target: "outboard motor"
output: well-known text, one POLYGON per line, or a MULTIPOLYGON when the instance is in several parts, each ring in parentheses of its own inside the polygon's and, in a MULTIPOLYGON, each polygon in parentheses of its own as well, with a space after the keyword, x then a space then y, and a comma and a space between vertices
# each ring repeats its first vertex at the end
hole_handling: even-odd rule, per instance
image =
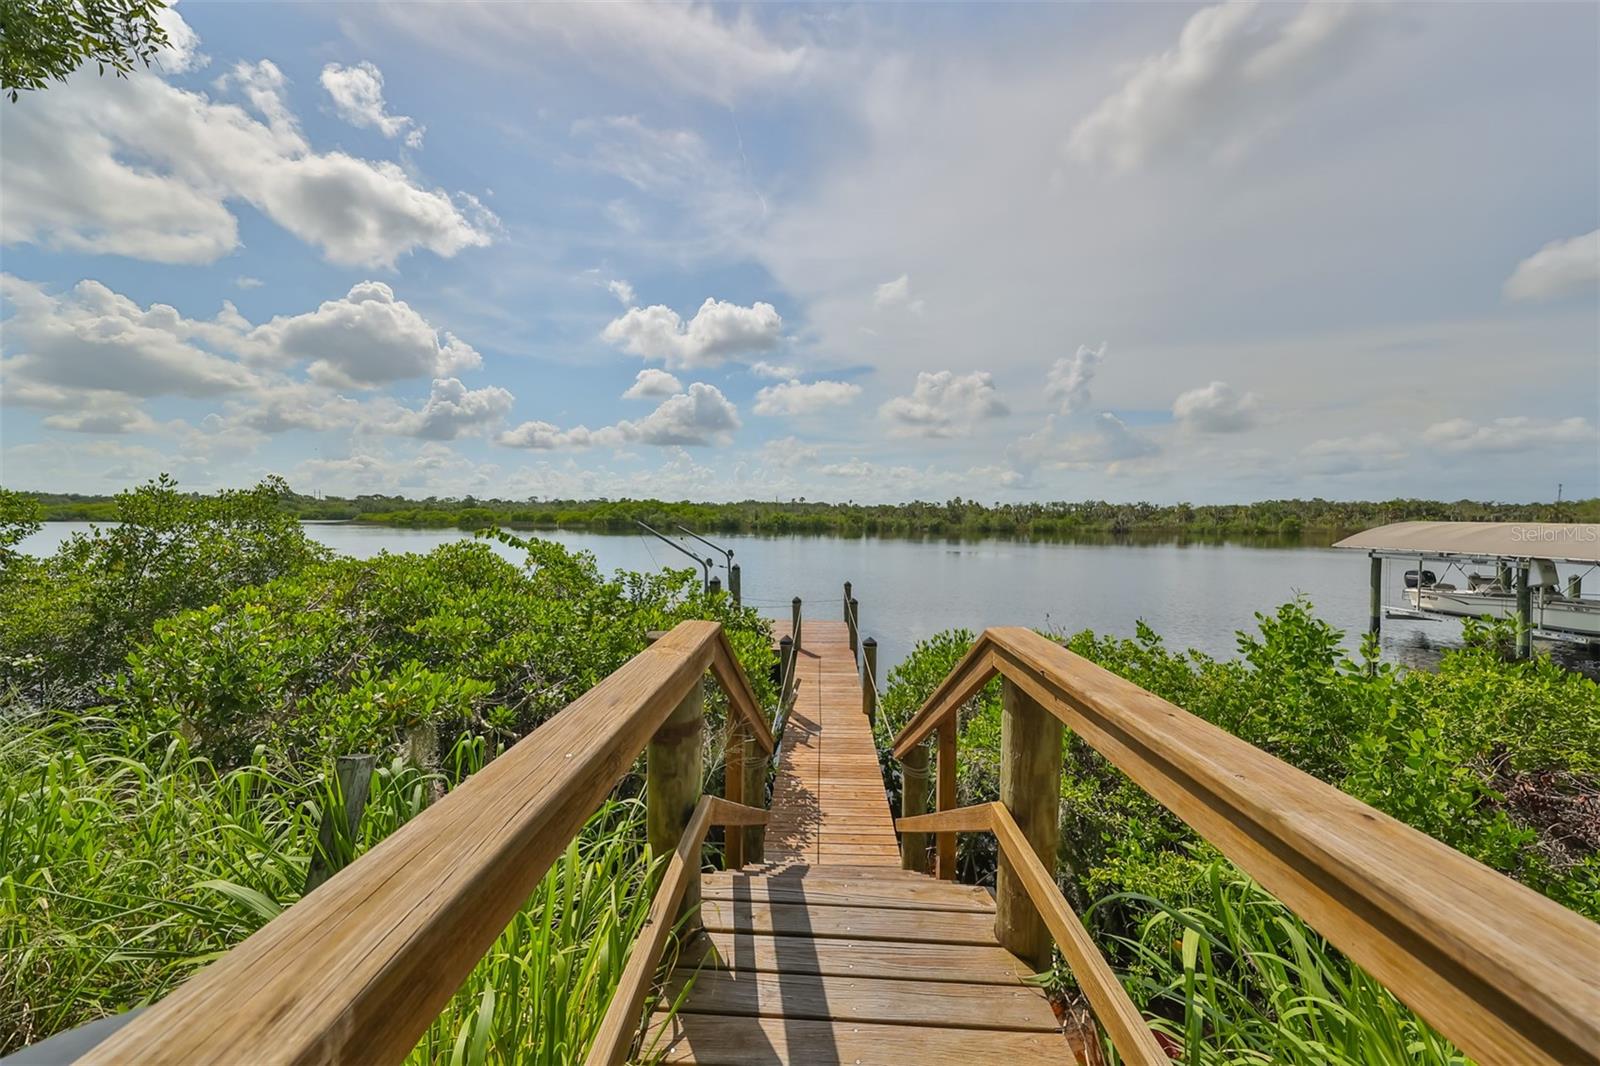
MULTIPOLYGON (((1404 584, 1406 589, 1415 589, 1419 587, 1419 570, 1407 570, 1404 575, 1404 584)), ((1422 587, 1431 587, 1437 583, 1437 575, 1431 570, 1421 570, 1420 575, 1422 587)))

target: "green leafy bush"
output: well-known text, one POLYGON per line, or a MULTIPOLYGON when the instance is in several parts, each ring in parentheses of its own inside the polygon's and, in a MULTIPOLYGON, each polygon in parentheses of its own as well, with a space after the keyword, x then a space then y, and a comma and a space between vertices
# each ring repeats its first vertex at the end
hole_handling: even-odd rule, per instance
MULTIPOLYGON (((590 555, 496 533, 526 558, 520 566, 481 541, 446 544, 428 554, 339 559, 310 544, 281 505, 281 483, 214 497, 183 496, 166 478, 117 498, 118 524, 77 537, 46 561, 5 554, 8 538, 34 521, 26 500, 0 500, 0 886, 0 1053, 157 997, 299 898, 315 854, 338 866, 353 859, 645 648, 647 633, 693 617, 721 621, 764 706, 774 702, 768 626, 687 571, 603 576, 590 555), (322 812, 340 807, 334 760, 359 751, 378 755, 369 802, 354 837, 319 846, 322 812)), ((572 1062, 592 1037, 651 901, 653 861, 644 847, 638 773, 631 773, 519 913, 412 1055, 415 1062, 572 1062)), ((717 737, 726 701, 708 693, 708 737, 717 737)), ((707 788, 720 788, 721 752, 707 745, 707 788)))

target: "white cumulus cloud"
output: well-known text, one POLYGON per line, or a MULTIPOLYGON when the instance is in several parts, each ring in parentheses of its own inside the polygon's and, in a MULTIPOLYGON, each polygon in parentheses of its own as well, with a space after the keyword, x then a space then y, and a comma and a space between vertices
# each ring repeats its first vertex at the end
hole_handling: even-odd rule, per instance
POLYGON ((1546 301, 1578 294, 1595 295, 1600 289, 1600 229, 1586 234, 1549 242, 1538 251, 1519 263, 1503 288, 1506 298, 1517 301, 1546 301))
POLYGON ((371 62, 364 61, 353 66, 346 67, 336 63, 327 64, 321 73, 320 82, 331 98, 338 114, 345 121, 356 127, 375 129, 387 138, 404 137, 407 146, 420 149, 425 129, 408 116, 392 114, 387 109, 383 94, 384 80, 380 69, 371 62))
POLYGON ((678 378, 666 371, 658 368, 647 368, 638 372, 635 381, 622 395, 622 399, 645 399, 667 397, 682 391, 682 386, 678 378))
POLYGON ((387 426, 388 432, 430 440, 452 440, 462 436, 483 433, 502 420, 510 412, 514 399, 511 393, 503 388, 492 386, 469 390, 457 377, 433 380, 429 397, 421 409, 406 412, 387 426))
POLYGON ((1178 396, 1172 406, 1173 417, 1182 427, 1201 433, 1214 434, 1238 432, 1252 428, 1259 422, 1259 398, 1252 393, 1238 394, 1227 382, 1213 381, 1207 385, 1186 391, 1178 396))
POLYGON ((645 418, 636 421, 626 420, 596 429, 580 426, 564 429, 544 421, 525 422, 499 436, 499 443, 509 447, 545 450, 564 448, 617 447, 636 443, 662 447, 725 444, 741 425, 736 407, 714 386, 696 381, 685 391, 669 397, 645 418))
POLYGON ((1008 414, 1010 410, 998 393, 988 372, 976 371, 959 376, 950 371, 919 372, 911 395, 892 398, 880 407, 880 415, 890 423, 890 432, 897 436, 946 437, 970 434, 978 421, 1008 414))
POLYGON ((481 366, 481 356, 469 345, 448 332, 441 334, 383 282, 367 281, 355 285, 344 298, 322 302, 317 310, 294 316, 276 318, 252 331, 248 338, 253 350, 279 362, 307 362, 310 378, 326 385, 368 387, 405 379, 432 376, 446 377, 481 366))
POLYGON ((1047 375, 1045 392, 1046 398, 1059 403, 1061 413, 1070 414, 1087 409, 1091 399, 1090 387, 1095 371, 1106 355, 1106 347, 1104 343, 1093 349, 1081 344, 1073 355, 1055 360, 1047 375))
POLYGON ((1140 63, 1125 83, 1074 127, 1066 147, 1069 154, 1085 162, 1103 162, 1115 170, 1132 170, 1159 156, 1191 152, 1215 157, 1238 153, 1254 139, 1288 122, 1297 106, 1352 65, 1381 14, 1378 4, 1327 2, 1307 3, 1285 20, 1278 7, 1251 0, 1230 0, 1198 11, 1187 21, 1175 46, 1140 63))
POLYGON ((62 250, 113 254, 171 263, 209 263, 232 251, 240 241, 231 201, 247 203, 340 266, 392 266, 401 255, 423 248, 445 257, 491 242, 493 229, 479 211, 466 212, 443 190, 425 188, 394 163, 314 150, 300 128, 286 98, 287 79, 273 63, 241 63, 217 82, 219 93, 238 93, 245 106, 177 88, 152 71, 136 71, 126 79, 100 78, 90 69, 6 112, 6 150, 0 154, 1 240, 62 250))
POLYGON ((607 325, 602 334, 603 339, 632 354, 648 359, 660 359, 669 367, 693 368, 716 365, 734 355, 769 350, 781 339, 782 320, 773 305, 761 301, 746 307, 707 297, 692 319, 685 323, 677 312, 663 305, 631 309, 607 325))
POLYGON ((218 395, 250 387, 255 377, 249 370, 192 342, 202 325, 183 318, 174 308, 161 304, 143 307, 97 281, 85 279, 64 295, 50 295, 43 287, 9 275, 0 275, 0 292, 13 310, 4 323, 4 347, 9 354, 3 362, 7 401, 45 407, 74 405, 73 395, 86 389, 137 397, 218 395))
POLYGON ((754 406, 755 413, 770 416, 788 416, 812 414, 851 402, 862 392, 861 387, 852 383, 825 380, 807 383, 792 379, 786 382, 762 388, 757 394, 754 406))

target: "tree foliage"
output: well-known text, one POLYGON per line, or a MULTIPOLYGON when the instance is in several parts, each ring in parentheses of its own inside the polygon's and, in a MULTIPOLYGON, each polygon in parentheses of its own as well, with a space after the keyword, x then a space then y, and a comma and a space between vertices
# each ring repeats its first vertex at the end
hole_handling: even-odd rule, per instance
POLYGON ((169 40, 157 14, 168 5, 162 0, 0 0, 0 87, 14 103, 22 92, 42 89, 52 81, 61 82, 86 63, 94 63, 102 76, 108 71, 124 77, 139 65, 147 66, 169 40))

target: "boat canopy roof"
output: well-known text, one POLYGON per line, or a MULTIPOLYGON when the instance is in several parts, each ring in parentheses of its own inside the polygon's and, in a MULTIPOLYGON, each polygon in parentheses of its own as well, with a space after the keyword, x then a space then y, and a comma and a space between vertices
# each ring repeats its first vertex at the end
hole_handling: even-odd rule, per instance
POLYGON ((1357 549, 1372 552, 1445 557, 1456 556, 1600 563, 1600 524, 1573 523, 1409 521, 1380 526, 1346 538, 1332 545, 1336 548, 1357 549))

